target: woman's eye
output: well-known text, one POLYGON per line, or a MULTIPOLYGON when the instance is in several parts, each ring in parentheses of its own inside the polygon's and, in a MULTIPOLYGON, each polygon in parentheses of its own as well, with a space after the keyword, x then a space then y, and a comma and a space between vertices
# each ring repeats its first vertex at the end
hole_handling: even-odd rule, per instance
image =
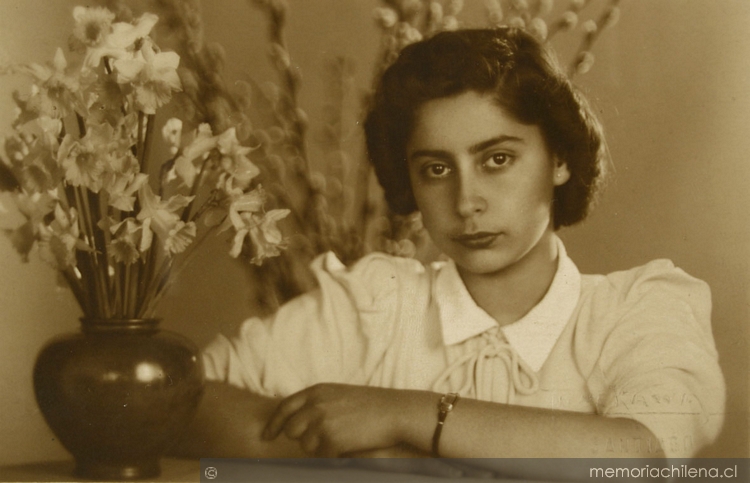
POLYGON ((450 168, 444 164, 439 164, 431 164, 424 167, 423 171, 426 176, 430 178, 440 178, 446 176, 450 172, 450 168))
POLYGON ((508 164, 513 160, 512 156, 506 153, 496 153, 489 156, 485 161, 485 165, 490 168, 495 168, 504 166, 508 164))

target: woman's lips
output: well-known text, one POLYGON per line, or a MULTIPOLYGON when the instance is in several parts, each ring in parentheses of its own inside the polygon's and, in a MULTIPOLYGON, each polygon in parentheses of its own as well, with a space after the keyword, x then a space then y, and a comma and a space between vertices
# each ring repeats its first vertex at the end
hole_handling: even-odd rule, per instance
POLYGON ((468 248, 475 249, 480 249, 489 247, 502 233, 497 232, 476 232, 470 233, 463 234, 453 237, 453 240, 463 245, 468 248))

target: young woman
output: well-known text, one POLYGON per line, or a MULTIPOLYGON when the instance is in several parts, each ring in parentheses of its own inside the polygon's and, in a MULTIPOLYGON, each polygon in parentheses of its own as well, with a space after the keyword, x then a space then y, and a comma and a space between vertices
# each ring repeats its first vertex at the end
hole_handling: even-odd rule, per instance
MULTIPOLYGON (((598 122, 544 47, 519 29, 449 31, 407 47, 383 76, 366 121, 368 151, 392 211, 403 214, 420 210, 426 231, 448 260, 425 267, 415 261, 372 253, 347 270, 329 253, 314 263, 321 288, 288 303, 270 320, 247 320, 236 339, 219 338, 205 353, 206 372, 213 383, 192 435, 193 452, 202 456, 298 456, 437 455, 449 458, 580 457, 690 457, 716 437, 722 424, 724 386, 711 333, 709 287, 664 260, 609 275, 581 275, 554 231, 584 219, 602 178, 606 151, 598 122)), ((495 471, 514 473, 509 459, 473 460, 495 471)))

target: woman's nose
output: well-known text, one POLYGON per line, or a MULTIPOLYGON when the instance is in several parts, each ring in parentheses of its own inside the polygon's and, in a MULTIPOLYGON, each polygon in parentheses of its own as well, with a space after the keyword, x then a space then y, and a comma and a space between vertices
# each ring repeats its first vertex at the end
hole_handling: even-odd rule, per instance
POLYGON ((470 175, 459 176, 456 208, 459 215, 466 218, 474 216, 483 212, 487 209, 487 201, 480 193, 475 179, 470 175))

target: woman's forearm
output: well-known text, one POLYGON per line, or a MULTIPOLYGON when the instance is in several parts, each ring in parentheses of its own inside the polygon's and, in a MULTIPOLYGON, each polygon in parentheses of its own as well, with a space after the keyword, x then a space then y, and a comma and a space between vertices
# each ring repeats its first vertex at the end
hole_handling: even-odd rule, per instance
MULTIPOLYGON (((439 444, 439 455, 446 458, 471 458, 472 463, 509 476, 533 477, 566 477, 560 474, 546 475, 545 469, 523 464, 523 458, 663 458, 664 454, 657 439, 646 427, 634 420, 558 410, 508 405, 461 398, 447 417, 439 444), (639 445, 631 445, 629 452, 620 454, 608 451, 607 441, 623 441, 640 441, 639 445), (542 473, 532 474, 539 469, 542 473)), ((437 421, 437 404, 440 394, 414 391, 407 400, 408 408, 403 408, 400 424, 402 431, 399 437, 403 442, 425 451, 431 451, 433 435, 437 421)))
POLYGON ((260 435, 268 419, 275 409, 279 400, 261 396, 224 383, 208 382, 195 418, 170 453, 176 456, 199 458, 208 457, 233 458, 289 458, 306 457, 296 441, 292 441, 283 436, 271 441, 261 439, 260 435))
MULTIPOLYGON (((465 462, 508 476, 533 477, 562 479, 580 476, 576 474, 566 475, 564 469, 556 468, 548 475, 549 468, 523 464, 523 458, 575 458, 600 457, 661 458, 663 454, 656 439, 647 428, 635 421, 587 414, 492 403, 463 398, 459 401, 446 420, 439 446, 440 457, 449 458, 471 458, 465 462), (638 450, 619 455, 606 452, 606 440, 641 440, 638 450)), ((296 440, 290 440, 283 432, 273 439, 262 439, 261 434, 280 400, 265 397, 222 383, 208 383, 197 415, 171 454, 190 457, 293 458, 309 456, 305 454, 296 440)), ((417 451, 431 453, 432 437, 437 419, 437 405, 440 395, 432 392, 403 390, 391 401, 390 410, 396 419, 389 425, 397 429, 395 441, 410 445, 417 451)))

